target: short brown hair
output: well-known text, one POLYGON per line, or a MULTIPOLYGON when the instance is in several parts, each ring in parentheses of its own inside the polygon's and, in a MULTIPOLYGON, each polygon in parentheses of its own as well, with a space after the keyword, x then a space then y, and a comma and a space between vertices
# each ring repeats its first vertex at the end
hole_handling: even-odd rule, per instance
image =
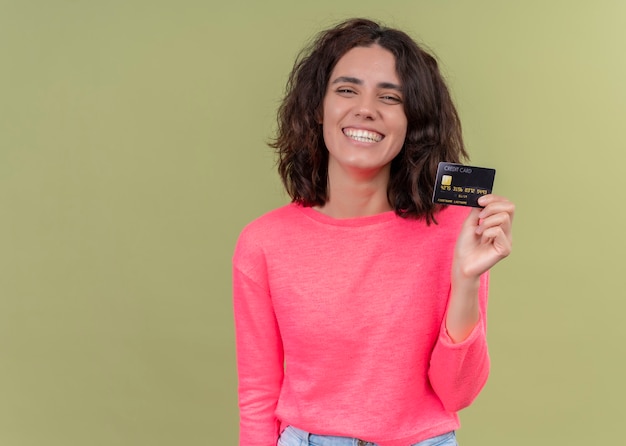
POLYGON ((463 143, 460 120, 436 60, 403 31, 382 26, 372 20, 356 18, 348 20, 320 33, 310 46, 301 52, 288 79, 285 96, 278 112, 277 136, 269 145, 277 150, 279 174, 292 200, 306 206, 324 205, 328 198, 328 152, 323 139, 321 122, 323 101, 331 72, 340 58, 353 47, 366 47, 376 44, 388 50, 395 56, 397 72, 402 85, 404 111, 407 118, 407 132, 403 147, 392 163, 387 193, 389 202, 397 214, 403 217, 425 218, 428 223, 435 220, 434 215, 438 208, 431 200, 438 162, 460 162, 468 157, 463 143))

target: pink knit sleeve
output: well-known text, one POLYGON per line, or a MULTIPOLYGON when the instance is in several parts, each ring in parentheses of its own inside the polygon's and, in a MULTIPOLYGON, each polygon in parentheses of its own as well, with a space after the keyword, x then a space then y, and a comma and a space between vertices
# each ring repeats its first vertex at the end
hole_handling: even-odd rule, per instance
POLYGON ((265 275, 265 263, 260 252, 255 252, 240 241, 235 253, 233 275, 233 291, 239 387, 240 431, 239 446, 276 446, 281 423, 274 417, 283 377, 283 349, 278 327, 273 309, 265 275))
POLYGON ((486 315, 489 274, 485 273, 481 278, 479 297, 481 313, 479 321, 467 339, 459 343, 454 343, 449 336, 445 327, 445 318, 442 324, 438 340, 432 353, 429 371, 429 378, 432 386, 446 410, 450 412, 456 412, 470 405, 485 385, 489 374, 490 364, 486 336, 486 315))

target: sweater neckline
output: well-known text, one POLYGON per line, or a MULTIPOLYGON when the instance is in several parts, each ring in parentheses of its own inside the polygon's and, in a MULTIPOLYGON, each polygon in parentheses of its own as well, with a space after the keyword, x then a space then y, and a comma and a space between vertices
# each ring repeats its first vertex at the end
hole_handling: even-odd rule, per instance
POLYGON ((312 207, 306 207, 296 203, 290 204, 308 217, 320 223, 336 226, 349 227, 360 227, 373 225, 395 220, 398 217, 393 210, 369 216, 345 218, 337 218, 329 216, 318 211, 312 207))

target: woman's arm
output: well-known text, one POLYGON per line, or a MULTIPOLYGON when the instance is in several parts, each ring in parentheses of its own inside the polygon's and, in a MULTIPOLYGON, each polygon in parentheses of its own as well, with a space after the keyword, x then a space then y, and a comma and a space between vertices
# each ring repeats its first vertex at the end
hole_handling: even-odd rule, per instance
POLYGON ((446 323, 446 329, 451 339, 455 342, 462 342, 470 333, 476 325, 480 317, 480 310, 478 293, 480 277, 498 262, 510 254, 512 245, 512 239, 511 230, 515 206, 505 198, 494 195, 487 195, 478 200, 483 209, 474 208, 464 222, 456 243, 451 275, 451 292, 447 310, 446 323))
POLYGON ((278 327, 267 285, 267 279, 259 277, 254 280, 238 267, 237 262, 245 263, 250 259, 247 253, 241 253, 241 245, 235 256, 235 265, 233 269, 233 290, 239 386, 240 434, 239 446, 276 446, 280 427, 279 422, 274 415, 283 379, 283 349, 278 327))
POLYGON ((486 317, 489 269, 510 253, 512 244, 511 227, 515 209, 514 205, 506 199, 493 195, 489 195, 481 198, 479 202, 485 208, 472 210, 463 225, 456 244, 451 276, 451 290, 445 318, 438 342, 433 351, 429 373, 431 384, 447 410, 456 411, 468 406, 478 394, 486 382, 489 371, 489 359, 486 338, 486 317))
POLYGON ((439 337, 431 355, 429 371, 429 378, 431 385, 441 401, 445 409, 451 412, 456 412, 470 405, 480 392, 486 383, 489 374, 490 364, 486 337, 487 303, 489 272, 481 276, 477 296, 479 316, 477 321, 465 338, 458 343, 450 336, 446 327, 447 316, 441 326, 439 337))

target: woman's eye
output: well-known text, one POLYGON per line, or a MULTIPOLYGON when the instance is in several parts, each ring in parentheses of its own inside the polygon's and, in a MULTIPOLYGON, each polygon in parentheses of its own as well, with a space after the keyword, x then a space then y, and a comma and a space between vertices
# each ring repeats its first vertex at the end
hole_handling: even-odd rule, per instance
POLYGON ((385 95, 381 97, 382 100, 387 102, 400 103, 401 101, 401 99, 395 96, 385 95))
POLYGON ((351 94, 355 91, 349 88, 340 88, 336 90, 338 91, 336 92, 343 94, 351 94))

